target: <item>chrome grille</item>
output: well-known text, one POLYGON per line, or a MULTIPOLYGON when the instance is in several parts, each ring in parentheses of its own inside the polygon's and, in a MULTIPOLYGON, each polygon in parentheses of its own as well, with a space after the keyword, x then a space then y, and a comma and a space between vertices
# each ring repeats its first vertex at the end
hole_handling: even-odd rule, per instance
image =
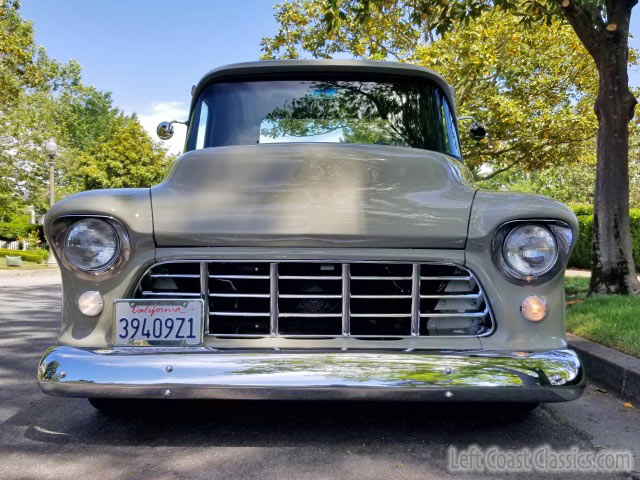
POLYGON ((422 336, 479 336, 489 334, 493 328, 491 312, 480 286, 470 271, 457 265, 426 263, 287 261, 187 261, 157 264, 148 271, 137 286, 136 298, 179 298, 204 297, 209 320, 208 331, 210 335, 222 337, 263 337, 267 336, 312 337, 400 338, 422 336))

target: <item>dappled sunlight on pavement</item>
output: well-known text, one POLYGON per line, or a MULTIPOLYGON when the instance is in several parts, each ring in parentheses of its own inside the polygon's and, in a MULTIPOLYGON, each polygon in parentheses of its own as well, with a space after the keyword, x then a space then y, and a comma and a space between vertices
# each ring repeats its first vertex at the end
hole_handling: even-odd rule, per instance
POLYGON ((0 478, 54 478, 91 477, 136 479, 159 478, 268 478, 289 479, 310 478, 455 478, 446 469, 447 449, 451 444, 463 449, 474 442, 483 448, 493 445, 513 449, 549 444, 556 448, 640 448, 640 414, 611 395, 590 387, 581 399, 571 404, 547 405, 520 419, 481 406, 376 402, 240 402, 234 401, 134 403, 128 412, 111 418, 96 411, 83 399, 43 396, 35 382, 36 366, 43 351, 55 342, 60 323, 60 284, 54 275, 40 277, 31 284, 22 281, 0 287, 0 468, 0 478))

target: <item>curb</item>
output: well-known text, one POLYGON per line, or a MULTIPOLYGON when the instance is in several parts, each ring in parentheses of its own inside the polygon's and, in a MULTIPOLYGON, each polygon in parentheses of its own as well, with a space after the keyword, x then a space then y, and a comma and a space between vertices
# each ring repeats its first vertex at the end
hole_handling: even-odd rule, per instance
POLYGON ((575 335, 567 333, 566 337, 570 347, 576 351, 584 365, 587 378, 605 387, 610 391, 626 401, 630 401, 636 405, 640 405, 640 359, 625 354, 575 335))

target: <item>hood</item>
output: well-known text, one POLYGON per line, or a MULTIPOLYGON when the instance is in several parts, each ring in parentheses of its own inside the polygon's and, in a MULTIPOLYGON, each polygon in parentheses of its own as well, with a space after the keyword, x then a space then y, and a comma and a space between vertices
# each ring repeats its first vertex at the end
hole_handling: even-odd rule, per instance
POLYGON ((399 147, 302 143, 208 148, 187 153, 177 160, 166 180, 151 189, 154 230, 157 245, 161 247, 196 246, 352 247, 439 248, 455 249, 464 248, 474 189, 463 183, 457 161, 435 152, 399 147))

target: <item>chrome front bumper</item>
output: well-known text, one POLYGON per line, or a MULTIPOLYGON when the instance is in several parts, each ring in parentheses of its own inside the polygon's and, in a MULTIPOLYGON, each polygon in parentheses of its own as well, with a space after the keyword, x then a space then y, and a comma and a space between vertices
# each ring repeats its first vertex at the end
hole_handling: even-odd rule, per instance
POLYGON ((290 351, 221 350, 203 347, 188 348, 135 347, 112 349, 84 349, 61 346, 48 349, 39 364, 38 383, 46 394, 85 397, 208 399, 368 399, 391 400, 555 402, 574 400, 581 395, 585 385, 583 368, 575 352, 566 349, 540 353, 472 351, 290 351))

